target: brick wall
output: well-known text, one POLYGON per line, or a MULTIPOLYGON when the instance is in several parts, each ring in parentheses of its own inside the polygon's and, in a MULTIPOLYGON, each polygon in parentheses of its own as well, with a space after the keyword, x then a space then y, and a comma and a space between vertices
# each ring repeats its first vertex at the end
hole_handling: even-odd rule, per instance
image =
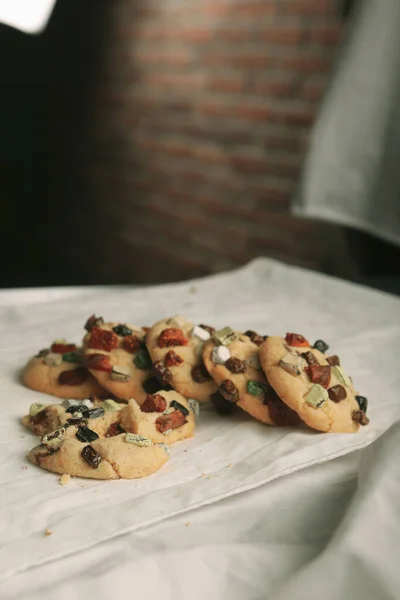
POLYGON ((288 212, 305 152, 308 135, 327 83, 341 31, 340 5, 336 0, 114 0, 107 16, 107 29, 99 50, 100 68, 92 90, 82 155, 82 179, 88 199, 79 220, 86 247, 84 255, 79 250, 79 259, 87 270, 87 281, 160 281, 186 278, 241 265, 255 256, 265 255, 313 268, 335 272, 331 247, 341 242, 341 229, 294 218, 288 212))

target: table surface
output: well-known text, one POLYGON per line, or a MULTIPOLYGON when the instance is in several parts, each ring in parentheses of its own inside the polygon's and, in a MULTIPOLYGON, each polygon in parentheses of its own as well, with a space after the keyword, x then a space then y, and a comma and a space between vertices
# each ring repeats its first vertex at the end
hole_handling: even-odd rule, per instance
POLYGON ((0 560, 0 598, 5 599, 68 598, 123 598, 128 594, 145 593, 147 598, 239 599, 364 598, 400 598, 400 583, 397 560, 400 531, 400 428, 398 363, 400 300, 392 296, 261 258, 238 271, 191 282, 143 289, 117 288, 0 291, 0 324, 3 342, 0 367, 3 458, 0 465, 2 492, 0 560), (207 410, 201 414, 196 437, 173 451, 170 470, 141 482, 73 482, 72 486, 61 487, 54 475, 26 465, 24 452, 34 445, 32 437, 24 433, 17 420, 40 395, 26 390, 18 382, 15 368, 39 348, 67 331, 78 340, 87 310, 108 315, 144 324, 165 315, 184 311, 194 322, 212 321, 218 326, 228 323, 239 329, 246 325, 274 334, 292 330, 329 340, 345 360, 353 376, 369 397, 371 425, 358 435, 327 435, 288 431, 275 432, 245 418, 221 423, 207 410), (53 535, 43 536, 47 526, 53 535))

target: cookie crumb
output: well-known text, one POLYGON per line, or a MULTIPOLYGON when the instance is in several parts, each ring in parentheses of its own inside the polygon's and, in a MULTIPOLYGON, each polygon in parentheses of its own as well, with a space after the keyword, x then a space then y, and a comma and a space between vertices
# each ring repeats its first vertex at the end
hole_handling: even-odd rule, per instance
POLYGON ((189 291, 189 293, 193 294, 197 292, 197 287, 195 285, 191 285, 193 286, 190 286, 189 291))
POLYGON ((45 536, 47 537, 51 535, 52 535, 53 532, 49 529, 46 529, 45 532, 45 536))
POLYGON ((62 474, 59 480, 61 486, 65 486, 69 484, 70 482, 71 476, 68 474, 62 474))
POLYGON ((185 526, 188 527, 190 526, 191 522, 189 521, 185 523, 185 526))
POLYGON ((27 470, 28 467, 26 465, 22 465, 24 466, 21 466, 21 470, 27 470))

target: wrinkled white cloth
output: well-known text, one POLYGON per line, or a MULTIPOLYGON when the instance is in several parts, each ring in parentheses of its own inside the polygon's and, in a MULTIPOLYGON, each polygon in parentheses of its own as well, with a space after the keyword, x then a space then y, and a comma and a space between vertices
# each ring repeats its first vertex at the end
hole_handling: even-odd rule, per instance
POLYGON ((309 151, 304 169, 299 192, 293 206, 293 211, 300 216, 317 218, 360 229, 394 244, 400 245, 400 175, 398 167, 398 157, 400 150, 400 0, 358 0, 355 4, 354 17, 349 20, 345 38, 331 82, 311 136, 309 151))
POLYGON ((348 590, 351 598, 392 598, 396 581, 395 553, 398 495, 396 477, 399 428, 391 425, 400 420, 398 353, 400 338, 400 298, 260 258, 241 270, 190 282, 141 289, 119 288, 0 292, 1 354, 1 428, 0 595, 2 599, 30 598, 123 598, 128 590, 145 593, 147 598, 239 598, 345 598, 348 590), (17 368, 33 353, 60 335, 79 340, 86 317, 94 312, 107 318, 146 325, 163 316, 182 312, 194 321, 278 334, 293 330, 313 340, 321 338, 328 342, 369 402, 370 426, 353 435, 334 435, 265 427, 241 415, 225 419, 203 409, 195 438, 173 447, 170 462, 159 472, 145 480, 103 482, 76 480, 61 488, 57 477, 28 464, 24 455, 36 440, 17 423, 33 401, 46 401, 48 397, 23 388, 17 380, 17 368), (366 580, 367 571, 376 583, 376 589, 366 580), (378 590, 387 595, 367 595, 378 590))
POLYGON ((56 2, 56 0, 0 0, 0 22, 20 30, 26 33, 37 34, 41 32, 46 26, 56 2))

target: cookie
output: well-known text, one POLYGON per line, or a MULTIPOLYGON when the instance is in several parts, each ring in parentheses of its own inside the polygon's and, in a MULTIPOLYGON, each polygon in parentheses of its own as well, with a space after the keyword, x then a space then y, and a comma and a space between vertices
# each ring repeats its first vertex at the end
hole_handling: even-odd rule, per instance
POLYGON ((82 401, 70 400, 65 400, 60 404, 56 404, 46 405, 38 403, 32 404, 28 414, 21 419, 21 423, 37 435, 41 437, 63 426, 76 422, 87 422, 89 425, 97 434, 106 436, 110 434, 121 421, 121 411, 128 408, 126 404, 120 404, 110 399, 102 401, 86 399, 82 401))
POLYGON ((171 318, 160 320, 151 327, 146 338, 146 344, 153 363, 154 369, 161 383, 165 386, 171 386, 185 397, 194 399, 201 403, 208 402, 212 394, 217 391, 217 387, 205 367, 202 360, 202 349, 205 341, 209 339, 214 331, 211 327, 203 325, 194 325, 181 316, 176 316, 171 318))
POLYGON ((188 402, 182 395, 175 391, 161 391, 156 394, 148 395, 144 403, 140 407, 134 400, 130 400, 127 409, 122 416, 121 423, 124 428, 134 433, 148 437, 155 443, 163 443, 170 445, 176 442, 192 436, 195 428, 195 415, 193 410, 188 402))
POLYGON ((31 389, 61 398, 84 399, 90 396, 105 397, 109 395, 104 389, 82 364, 83 358, 82 349, 73 344, 69 344, 64 340, 56 340, 50 347, 42 350, 28 362, 22 372, 22 382, 31 389))
POLYGON ((95 439, 89 443, 78 440, 72 426, 66 430, 59 447, 55 450, 42 443, 31 450, 28 457, 31 462, 49 471, 63 475, 67 474, 72 476, 99 479, 131 479, 144 477, 150 475, 160 469, 168 459, 168 453, 164 445, 152 444, 148 438, 140 438, 129 433, 121 433, 113 437, 95 439))
POLYGON ((260 361, 268 380, 277 393, 288 406, 295 411, 308 426, 321 432, 356 433, 361 425, 366 425, 369 421, 366 415, 367 403, 365 398, 358 396, 351 379, 342 368, 338 356, 326 356, 328 346, 319 339, 312 348, 310 344, 302 335, 288 333, 285 339, 280 337, 270 337, 260 346, 260 361))
POLYGON ((204 363, 208 371, 218 386, 219 393, 227 400, 234 403, 255 418, 265 424, 282 426, 295 425, 299 422, 298 416, 283 403, 270 386, 262 370, 259 359, 259 345, 252 340, 251 332, 247 335, 235 333, 231 328, 224 328, 204 344, 203 353, 204 363))
POLYGON ((146 386, 146 381, 152 378, 151 361, 145 345, 146 330, 140 327, 119 323, 104 323, 103 319, 92 316, 88 320, 85 327, 88 332, 85 336, 83 342, 85 361, 85 365, 101 385, 117 398, 127 400, 133 398, 140 404, 144 401, 148 393, 146 386))
MULTIPOLYGON (((60 425, 57 429, 42 435, 41 444, 32 449, 28 456, 32 463, 55 473, 100 479, 111 479, 124 478, 128 479, 144 477, 157 471, 168 459, 168 452, 165 444, 155 444, 148 438, 125 430, 121 423, 123 415, 128 410, 128 406, 106 409, 107 401, 100 406, 91 408, 84 405, 73 404, 67 408, 63 407, 64 412, 52 410, 53 418, 59 418, 60 425)), ((48 407, 36 414, 48 412, 55 407, 48 407)))

